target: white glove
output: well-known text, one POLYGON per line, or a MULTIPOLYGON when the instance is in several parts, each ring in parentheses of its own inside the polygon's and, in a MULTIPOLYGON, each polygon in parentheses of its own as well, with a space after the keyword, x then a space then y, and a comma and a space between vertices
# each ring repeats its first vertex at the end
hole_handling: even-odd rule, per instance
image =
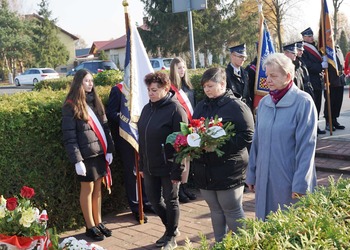
POLYGON ((325 55, 322 57, 323 61, 323 62, 327 62, 328 61, 328 57, 329 56, 325 55))
POLYGON ((112 163, 113 159, 113 154, 111 153, 107 153, 105 157, 105 158, 109 165, 112 163))
POLYGON ((328 68, 328 62, 327 61, 323 61, 321 64, 323 69, 328 68))
POLYGON ((77 172, 77 174, 82 176, 86 176, 86 169, 85 164, 81 161, 75 164, 76 174, 77 172))

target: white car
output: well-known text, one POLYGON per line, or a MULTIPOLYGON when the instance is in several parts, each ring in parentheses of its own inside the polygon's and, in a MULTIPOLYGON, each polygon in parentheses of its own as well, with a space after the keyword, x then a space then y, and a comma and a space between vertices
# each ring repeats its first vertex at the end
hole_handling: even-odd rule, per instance
POLYGON ((151 58, 150 61, 152 66, 154 70, 155 71, 164 70, 168 70, 170 69, 170 65, 173 58, 151 58))
POLYGON ((39 82, 43 80, 52 79, 58 79, 59 75, 54 69, 50 68, 32 68, 28 69, 23 73, 15 77, 15 83, 18 87, 22 84, 30 84, 34 85, 39 82))

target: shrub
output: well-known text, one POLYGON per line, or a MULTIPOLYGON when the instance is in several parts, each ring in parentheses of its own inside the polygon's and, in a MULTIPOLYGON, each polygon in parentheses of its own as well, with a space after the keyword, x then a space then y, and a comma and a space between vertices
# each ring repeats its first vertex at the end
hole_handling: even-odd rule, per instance
POLYGON ((97 86, 108 86, 106 85, 112 86, 116 84, 117 83, 121 83, 119 82, 123 81, 124 74, 122 71, 116 70, 106 70, 104 71, 99 73, 94 76, 94 84, 97 86))
MULTIPOLYGON (((228 234, 222 242, 215 244, 212 248, 213 250, 236 249, 311 249, 349 249, 350 235, 350 179, 339 179, 336 183, 331 177, 329 187, 319 187, 314 193, 301 197, 300 201, 285 211, 280 210, 275 213, 268 215, 266 222, 261 221, 254 219, 246 219, 241 221, 245 224, 244 229, 240 229, 236 235, 228 234)), ((203 240, 201 249, 209 249, 209 243, 203 240)))
POLYGON ((62 77, 58 79, 56 79, 44 80, 39 82, 34 86, 34 90, 39 91, 44 90, 42 89, 47 89, 55 91, 60 90, 68 89, 73 79, 73 77, 71 76, 69 77, 62 77))

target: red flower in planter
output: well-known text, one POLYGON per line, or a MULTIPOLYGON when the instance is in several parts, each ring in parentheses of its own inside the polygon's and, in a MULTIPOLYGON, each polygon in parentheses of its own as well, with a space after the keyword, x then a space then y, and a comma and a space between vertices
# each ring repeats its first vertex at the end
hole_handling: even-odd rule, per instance
POLYGON ((21 197, 29 199, 33 197, 35 194, 34 189, 26 186, 23 186, 20 193, 21 197))
POLYGON ((6 208, 10 211, 11 211, 15 210, 18 205, 18 201, 16 197, 11 197, 13 198, 8 198, 6 201, 6 208))

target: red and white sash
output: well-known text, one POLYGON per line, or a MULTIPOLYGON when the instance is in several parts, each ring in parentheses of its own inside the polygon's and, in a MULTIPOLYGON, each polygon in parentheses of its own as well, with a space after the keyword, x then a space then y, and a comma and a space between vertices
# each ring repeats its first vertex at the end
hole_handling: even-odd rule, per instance
POLYGON ((185 92, 181 89, 179 90, 173 85, 171 85, 171 89, 175 92, 177 98, 180 103, 184 108, 187 114, 189 120, 192 120, 193 108, 189 99, 185 92))
MULTIPOLYGON (((89 118, 88 123, 97 136, 102 146, 105 155, 106 157, 107 151, 107 142, 105 133, 100 122, 91 108, 88 105, 88 110, 89 118)), ((106 166, 107 176, 104 177, 104 182, 109 192, 110 193, 111 193, 111 189, 112 181, 111 171, 109 165, 109 164, 106 160, 106 166)))
POLYGON ((322 57, 321 55, 314 45, 308 43, 304 43, 304 46, 305 50, 306 50, 315 57, 319 59, 322 63, 322 57))

